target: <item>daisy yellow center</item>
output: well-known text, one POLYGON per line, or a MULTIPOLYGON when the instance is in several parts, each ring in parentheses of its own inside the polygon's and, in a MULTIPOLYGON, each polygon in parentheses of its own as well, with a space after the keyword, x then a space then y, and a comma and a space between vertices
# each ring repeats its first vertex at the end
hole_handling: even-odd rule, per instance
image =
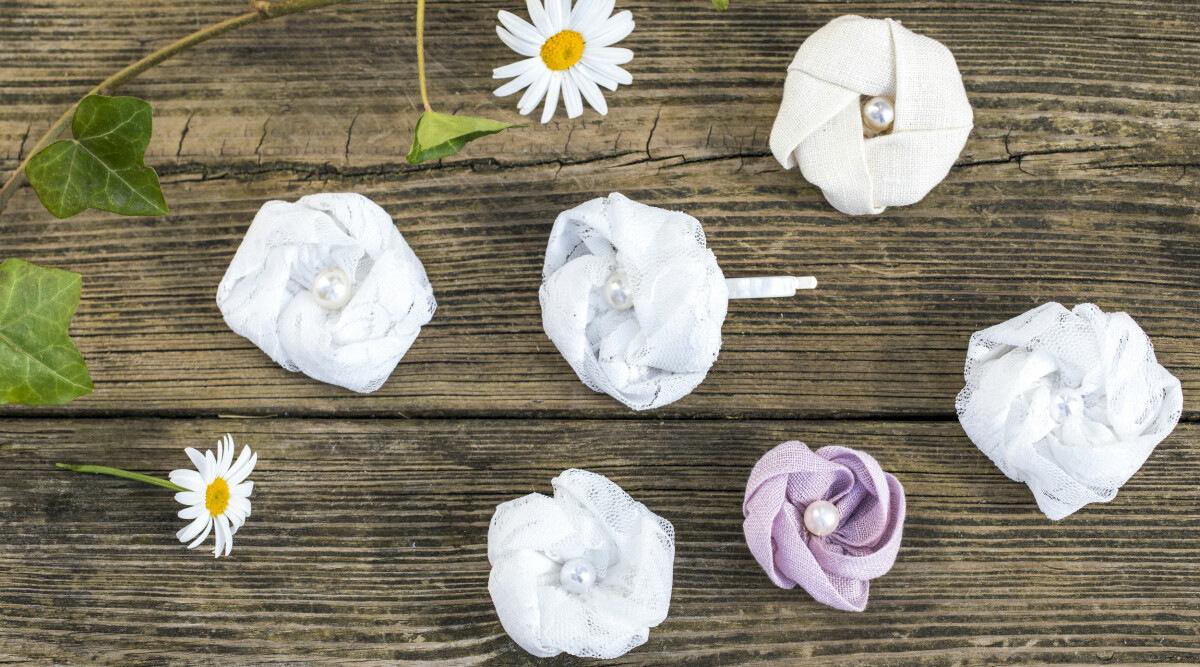
POLYGON ((540 54, 542 59, 548 68, 553 71, 560 71, 568 69, 579 61, 583 54, 584 48, 584 40, 580 33, 570 30, 563 30, 546 41, 542 47, 540 54))
POLYGON ((224 513, 229 504, 230 498, 230 492, 228 484, 223 478, 217 477, 213 482, 208 485, 205 494, 205 505, 209 512, 214 516, 218 516, 224 513))

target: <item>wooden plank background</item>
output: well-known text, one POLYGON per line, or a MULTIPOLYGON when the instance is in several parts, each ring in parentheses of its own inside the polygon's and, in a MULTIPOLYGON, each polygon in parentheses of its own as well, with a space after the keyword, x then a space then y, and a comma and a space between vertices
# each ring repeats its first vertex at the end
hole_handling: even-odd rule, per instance
MULTIPOLYGON (((603 472, 677 526, 679 541, 671 616, 619 664, 983 664, 1200 662, 1200 349, 1200 17, 1194 4, 1164 1, 818 2, 737 0, 722 14, 703 0, 620 0, 635 15, 633 85, 607 95, 611 111, 502 133, 438 163, 411 168, 403 160, 420 107, 413 54, 414 2, 366 0, 231 32, 150 71, 121 90, 155 104, 155 134, 146 161, 161 173, 171 215, 140 220, 93 212, 57 221, 23 188, 0 217, 0 259, 13 256, 82 273, 85 293, 72 333, 88 361, 97 391, 62 408, 0 408, 0 661, 128 664, 535 663, 502 632, 487 594, 486 525, 496 503, 537 490, 567 466, 603 472), (1051 300, 1129 311, 1153 339, 1161 362, 1184 383, 1184 420, 1111 504, 1090 506, 1057 524, 1044 519, 1024 486, 1008 481, 963 435, 952 410, 969 333, 1051 300), (582 385, 542 332, 536 293, 546 238, 557 212, 610 192, 698 216, 728 277, 797 271, 818 276, 822 288, 791 300, 732 303, 720 359, 694 394, 659 411, 636 413, 582 385), (284 371, 222 323, 214 290, 254 213, 265 200, 329 191, 360 191, 386 208, 427 268, 440 308, 384 388, 365 397, 284 371), (842 13, 896 18, 956 53, 977 124, 951 175, 920 204, 864 219, 839 215, 797 173, 781 171, 766 147, 788 61, 805 36, 842 13), (867 613, 841 613, 769 584, 743 545, 739 499, 752 463, 771 446, 790 438, 864 448, 905 483, 911 508, 896 569, 874 583, 867 613), (253 513, 228 560, 182 549, 170 494, 120 480, 66 474, 53 461, 98 462, 159 475, 186 464, 182 447, 211 445, 225 431, 261 451, 253 513)), ((0 0, 0 174, 12 169, 60 111, 109 73, 175 38, 246 9, 237 1, 0 0)), ((519 122, 515 98, 495 99, 490 70, 516 58, 494 35, 496 10, 523 11, 518 0, 431 0, 427 44, 434 108, 519 122)))

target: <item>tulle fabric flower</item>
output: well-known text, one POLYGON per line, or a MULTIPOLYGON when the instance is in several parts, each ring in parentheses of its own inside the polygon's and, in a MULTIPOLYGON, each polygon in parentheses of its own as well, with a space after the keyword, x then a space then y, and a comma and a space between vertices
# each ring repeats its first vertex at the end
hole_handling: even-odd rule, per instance
POLYGON ((361 194, 311 194, 295 202, 269 201, 260 209, 218 288, 217 302, 230 329, 252 341, 285 369, 303 372, 315 379, 367 394, 381 387, 437 309, 433 292, 422 265, 383 209, 361 194))
POLYGON ((729 297, 728 287, 699 222, 687 214, 646 206, 615 193, 606 198, 592 200, 559 215, 552 229, 546 253, 540 297, 544 330, 587 387, 607 393, 635 410, 655 408, 680 399, 699 385, 718 356, 729 297))
POLYGON ((771 151, 786 170, 798 165, 805 179, 819 187, 832 206, 849 215, 880 214, 886 207, 914 204, 944 179, 960 153, 973 126, 973 115, 954 56, 939 42, 906 29, 897 21, 841 16, 815 32, 803 43, 788 70, 781 106, 770 137, 771 151))
POLYGON ((1064 518, 1090 502, 1109 502, 1176 425, 1182 412, 1181 382, 1157 362, 1151 341, 1133 319, 1123 312, 1106 314, 1094 304, 1080 304, 1070 311, 1053 301, 971 336, 965 368, 966 384, 955 401, 959 419, 968 436, 1010 479, 1027 483, 1043 513, 1053 521, 1064 518))
POLYGON ((905 516, 905 494, 900 482, 865 452, 832 445, 813 452, 803 442, 791 441, 778 445, 759 460, 749 477, 743 506, 745 538, 752 553, 774 584, 787 590, 799 584, 818 602, 846 611, 863 611, 868 603, 869 581, 890 571, 899 550, 905 516))
POLYGON ((554 115, 560 93, 569 118, 582 115, 584 100, 603 116, 608 108, 600 87, 615 91, 619 84, 630 85, 633 77, 620 66, 633 59, 633 51, 612 45, 627 37, 635 28, 631 12, 625 10, 612 16, 615 0, 578 0, 572 9, 571 0, 546 0, 545 5, 539 0, 526 0, 532 24, 507 11, 500 11, 497 32, 503 42, 526 59, 495 69, 494 78, 511 80, 495 90, 495 95, 502 97, 526 90, 518 104, 520 113, 527 116, 545 99, 541 122, 546 124, 554 115))
POLYGON ((488 556, 492 566, 488 588, 504 629, 516 643, 535 656, 548 657, 564 652, 581 657, 613 659, 646 642, 650 628, 659 625, 667 616, 671 593, 675 535, 671 524, 636 501, 604 476, 572 468, 553 479, 554 498, 535 493, 498 505, 488 532, 488 556))

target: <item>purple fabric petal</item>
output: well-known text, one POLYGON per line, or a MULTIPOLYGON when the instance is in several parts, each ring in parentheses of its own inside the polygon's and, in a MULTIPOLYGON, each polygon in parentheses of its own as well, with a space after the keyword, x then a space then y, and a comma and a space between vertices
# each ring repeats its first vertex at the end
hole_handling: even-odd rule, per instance
POLYGON ((863 611, 867 603, 870 579, 880 577, 892 568, 899 549, 906 507, 903 487, 894 476, 885 472, 869 454, 844 447, 828 446, 814 453, 803 442, 788 441, 770 450, 755 466, 748 481, 743 507, 745 536, 751 552, 773 582, 782 588, 803 587, 815 600, 842 610, 863 611), (823 538, 811 535, 803 524, 803 513, 811 502, 821 499, 831 501, 841 512, 841 522, 835 532, 823 538))

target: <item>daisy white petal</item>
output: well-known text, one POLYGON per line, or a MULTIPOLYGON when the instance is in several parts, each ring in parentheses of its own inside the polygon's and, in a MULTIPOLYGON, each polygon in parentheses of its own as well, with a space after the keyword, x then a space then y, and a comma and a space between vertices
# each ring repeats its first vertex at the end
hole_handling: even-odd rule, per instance
POLYGON ((206 475, 207 464, 204 455, 194 448, 188 447, 184 451, 196 468, 199 474, 204 478, 206 475))
POLYGON ((493 79, 500 79, 518 77, 531 73, 539 72, 542 65, 541 59, 536 57, 526 59, 507 65, 493 69, 493 79))
POLYGON ((205 514, 195 518, 194 520, 178 532, 176 536, 182 542, 186 542, 192 539, 204 529, 205 525, 211 521, 211 516, 205 514))
POLYGON ((568 118, 575 118, 580 116, 583 111, 583 106, 580 92, 573 80, 573 78, 570 74, 571 70, 567 70, 562 81, 562 95, 568 118))
POLYGON ((602 115, 606 115, 608 110, 607 105, 602 93, 594 80, 580 73, 579 68, 573 68, 569 73, 589 105, 596 111, 602 115))
POLYGON ((615 91, 618 86, 617 80, 600 70, 597 65, 589 61, 586 56, 577 66, 583 76, 593 81, 600 86, 606 88, 611 91, 615 91))
POLYGON ((589 47, 607 47, 620 41, 632 33, 635 26, 631 12, 624 11, 608 20, 592 33, 583 33, 589 47))
POLYGON ((170 481, 173 483, 193 491, 203 491, 205 485, 202 476, 196 470, 180 469, 171 472, 169 476, 170 481))
POLYGON ((511 35, 521 41, 536 45, 540 48, 540 44, 546 40, 534 26, 515 15, 509 12, 503 10, 498 12, 498 18, 511 35))
POLYGON ((202 533, 186 547, 190 549, 197 547, 204 541, 212 531, 214 524, 213 517, 209 516, 205 518, 205 525, 202 533))
POLYGON ((615 6, 615 0, 598 0, 591 2, 582 1, 577 3, 571 13, 568 28, 577 31, 600 22, 611 14, 615 6))
POLYGON ((250 451, 249 447, 245 447, 242 452, 237 461, 229 470, 225 475, 227 483, 231 486, 239 484, 246 479, 253 470, 257 462, 257 454, 250 451))
POLYGON ((254 485, 252 481, 249 481, 230 487, 231 497, 247 497, 251 494, 254 485))
POLYGON ((215 537, 214 553, 214 557, 219 557, 226 547, 226 544, 229 539, 229 528, 227 519, 222 515, 213 517, 215 537))
POLYGON ((496 31, 501 40, 514 51, 525 56, 537 56, 540 52, 540 46, 521 40, 510 33, 502 27, 497 26, 496 31))
POLYGON ((551 76, 541 119, 542 124, 549 122, 557 108, 559 92, 562 80, 561 76, 551 76))
POLYGON ((597 49, 589 53, 587 57, 592 61, 615 65, 619 65, 627 63, 633 58, 633 53, 628 49, 617 47, 605 47, 597 49))
POLYGON ((548 89, 552 75, 548 72, 543 72, 525 92, 518 104, 519 113, 526 115, 530 114, 538 105, 544 97, 548 89))
POLYGON ((558 27, 551 23, 547 14, 539 0, 527 0, 527 7, 533 24, 541 34, 543 38, 549 38, 558 32, 558 27))
POLYGON ((496 89, 495 95, 502 97, 514 93, 527 87, 536 81, 536 80, 545 73, 537 69, 532 69, 522 74, 496 89))
POLYGON ((190 505, 179 511, 177 515, 180 518, 188 520, 195 520, 197 517, 206 516, 207 514, 206 508, 202 505, 190 505))
POLYGON ((596 71, 602 74, 606 79, 615 81, 617 84, 626 85, 632 83, 632 75, 617 65, 597 60, 592 60, 588 64, 596 71))
POLYGON ((181 504, 190 505, 198 505, 203 507, 205 502, 205 494, 197 491, 184 491, 175 494, 175 500, 181 504))

